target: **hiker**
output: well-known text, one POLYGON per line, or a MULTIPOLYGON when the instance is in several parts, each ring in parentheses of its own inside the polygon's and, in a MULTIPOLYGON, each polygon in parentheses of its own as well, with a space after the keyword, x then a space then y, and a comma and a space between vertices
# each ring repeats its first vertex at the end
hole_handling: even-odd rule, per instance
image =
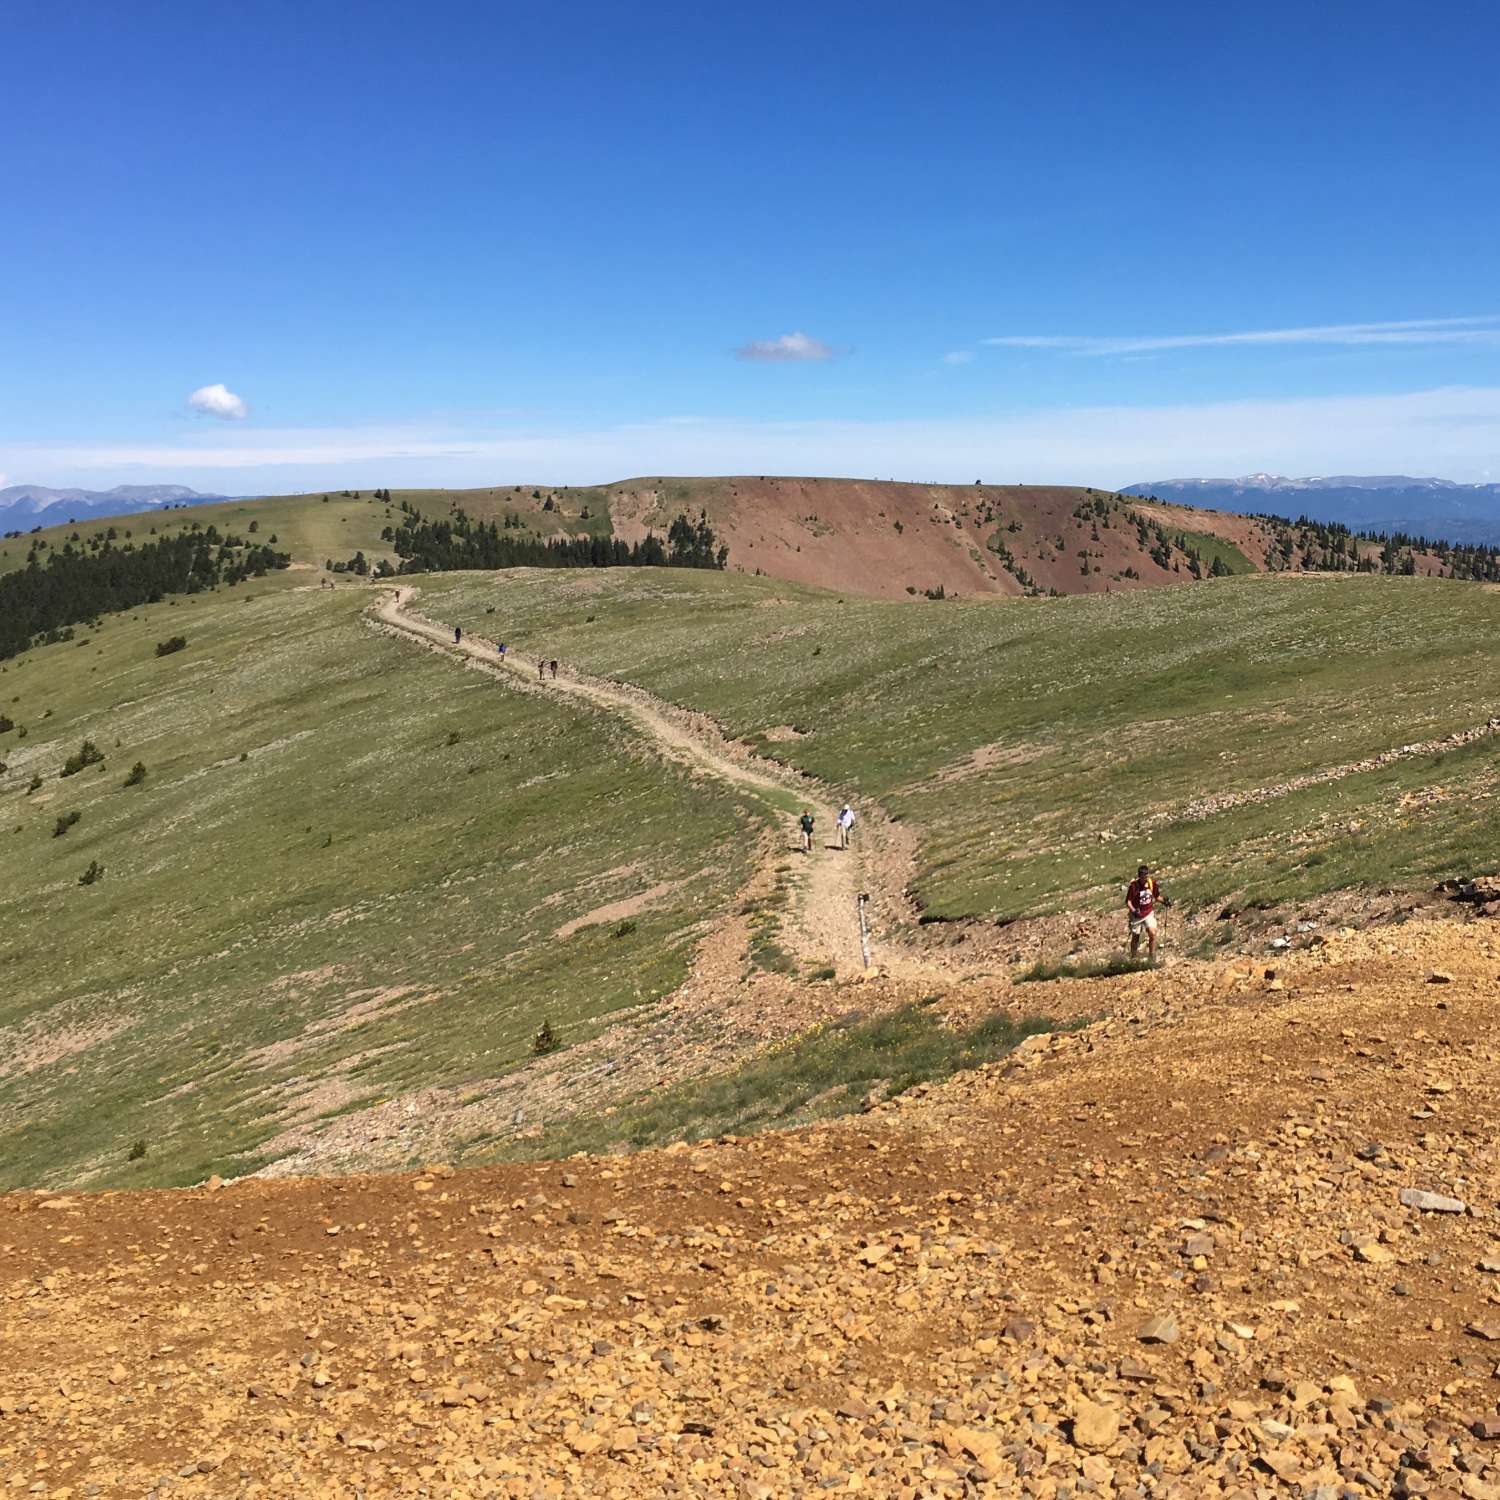
POLYGON ((1137 958, 1141 934, 1145 932, 1148 942, 1148 960, 1155 962, 1158 940, 1158 922, 1155 907, 1168 904, 1159 883, 1152 875, 1148 865, 1142 864, 1138 869, 1137 876, 1127 889, 1127 909, 1130 940, 1129 951, 1131 958, 1137 958))
POLYGON ((814 817, 810 812, 805 810, 801 815, 799 821, 803 853, 811 853, 815 821, 814 817))
POLYGON ((501 662, 505 661, 507 653, 507 644, 502 642, 497 644, 497 653, 501 662))
POLYGON ((556 680, 558 673, 558 660, 553 658, 550 662, 550 670, 552 679, 556 680))
POLYGON ((454 632, 454 644, 456 645, 461 644, 462 636, 461 627, 455 625, 454 632))
POLYGON ((848 850, 850 834, 855 822, 855 815, 850 805, 845 803, 839 813, 836 821, 840 849, 848 850))
POLYGON ((545 680, 545 675, 546 663, 543 659, 538 659, 537 666, 539 682, 545 680))

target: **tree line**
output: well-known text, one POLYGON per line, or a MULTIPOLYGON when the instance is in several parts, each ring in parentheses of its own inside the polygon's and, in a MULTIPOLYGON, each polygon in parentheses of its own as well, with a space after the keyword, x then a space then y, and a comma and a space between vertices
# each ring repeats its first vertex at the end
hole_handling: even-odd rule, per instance
MULTIPOLYGON (((1395 531, 1353 530, 1345 523, 1315 520, 1303 514, 1293 520, 1271 513, 1253 513, 1249 518, 1259 521, 1273 534, 1263 562, 1269 571, 1341 572, 1411 576, 1417 573, 1419 557, 1435 560, 1441 576, 1463 581, 1500 582, 1500 547, 1487 544, 1458 543, 1395 531)), ((1125 512, 1142 529, 1144 546, 1146 524, 1138 513, 1125 512)), ((1155 495, 1141 498, 1161 505, 1155 495)))
POLYGON ((519 535, 492 522, 475 521, 459 508, 442 520, 429 520, 403 500, 401 524, 383 529, 382 538, 402 560, 399 573, 502 569, 520 567, 567 568, 644 567, 655 566, 724 569, 728 554, 727 546, 720 545, 704 510, 695 522, 683 513, 672 522, 664 541, 653 533, 630 545, 617 538, 595 536, 541 537, 519 535))
POLYGON ((238 538, 224 537, 213 526, 147 542, 117 546, 111 538, 87 550, 70 543, 48 551, 45 561, 34 546, 24 567, 0 577, 0 659, 12 657, 35 645, 67 638, 70 626, 108 613, 157 602, 169 594, 194 594, 287 567, 291 556, 264 544, 250 545, 238 538))

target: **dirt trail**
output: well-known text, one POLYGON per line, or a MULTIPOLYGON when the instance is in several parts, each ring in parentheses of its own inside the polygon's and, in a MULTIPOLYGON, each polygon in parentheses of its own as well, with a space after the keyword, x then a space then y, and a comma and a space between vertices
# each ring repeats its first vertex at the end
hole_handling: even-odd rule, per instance
MULTIPOLYGON (((881 881, 881 864, 865 857, 858 845, 848 851, 833 850, 837 806, 812 782, 785 771, 742 747, 731 745, 710 718, 660 702, 639 688, 581 674, 569 666, 560 668, 558 677, 540 678, 537 660, 510 650, 502 662, 493 643, 472 636, 455 643, 452 627, 432 622, 409 610, 417 590, 403 587, 387 593, 374 612, 379 621, 397 633, 454 656, 513 686, 577 700, 630 721, 666 761, 717 777, 770 802, 774 817, 788 830, 788 842, 772 852, 775 860, 792 847, 793 815, 786 809, 788 793, 814 813, 818 827, 813 856, 807 860, 794 918, 782 932, 804 965, 830 964, 844 974, 863 968, 858 926, 857 897, 869 881, 881 881)), ((895 910, 905 901, 904 892, 886 889, 880 904, 883 912, 895 910)), ((871 958, 878 964, 912 960, 883 946, 871 958)))

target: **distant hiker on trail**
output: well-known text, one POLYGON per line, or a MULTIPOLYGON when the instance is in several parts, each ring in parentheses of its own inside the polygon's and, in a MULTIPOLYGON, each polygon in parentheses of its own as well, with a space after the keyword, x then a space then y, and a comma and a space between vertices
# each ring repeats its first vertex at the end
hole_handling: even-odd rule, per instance
POLYGON ((855 822, 855 815, 850 805, 846 803, 842 808, 836 820, 840 849, 848 849, 850 834, 855 822))
POLYGON ((1137 957, 1141 934, 1146 933, 1148 941, 1148 959, 1155 962, 1158 938, 1157 904, 1168 905, 1158 881, 1152 876, 1149 866, 1144 864, 1139 867, 1136 879, 1129 885, 1127 893, 1127 908, 1131 958, 1137 957))
POLYGON ((552 679, 555 680, 558 674, 558 660, 552 659, 549 664, 552 679))
POLYGON ((461 627, 455 625, 454 632, 454 644, 457 645, 461 643, 462 637, 461 627))
POLYGON ((497 644, 497 653, 502 663, 505 661, 507 653, 507 647, 506 643, 502 642, 497 644))
POLYGON ((810 811, 804 811, 801 815, 799 821, 803 853, 811 853, 812 843, 815 825, 815 820, 810 811))
POLYGON ((538 677, 539 681, 545 680, 546 661, 539 659, 537 663, 538 677))

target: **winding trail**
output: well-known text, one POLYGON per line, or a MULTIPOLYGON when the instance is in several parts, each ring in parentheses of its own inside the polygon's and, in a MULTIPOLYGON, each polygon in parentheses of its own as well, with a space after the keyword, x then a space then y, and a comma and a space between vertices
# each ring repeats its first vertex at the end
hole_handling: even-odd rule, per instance
MULTIPOLYGON (((728 740, 709 717, 670 705, 635 687, 564 669, 557 678, 539 679, 537 660, 510 650, 502 662, 493 643, 472 636, 455 643, 452 629, 409 610, 418 590, 402 587, 386 591, 372 617, 392 632, 453 657, 520 690, 570 698, 629 721, 664 761, 718 778, 756 797, 790 836, 794 819, 793 802, 812 811, 819 826, 812 857, 807 861, 796 907, 778 937, 806 965, 830 964, 843 974, 863 969, 856 900, 869 881, 881 879, 880 861, 867 860, 859 844, 847 851, 831 849, 837 809, 817 783, 785 769, 728 740)), ((885 913, 901 909, 905 892, 885 891, 879 903, 885 913)), ((779 865, 793 846, 778 839, 772 856, 779 865)), ((886 954, 876 952, 872 936, 872 963, 884 963, 886 954)))

